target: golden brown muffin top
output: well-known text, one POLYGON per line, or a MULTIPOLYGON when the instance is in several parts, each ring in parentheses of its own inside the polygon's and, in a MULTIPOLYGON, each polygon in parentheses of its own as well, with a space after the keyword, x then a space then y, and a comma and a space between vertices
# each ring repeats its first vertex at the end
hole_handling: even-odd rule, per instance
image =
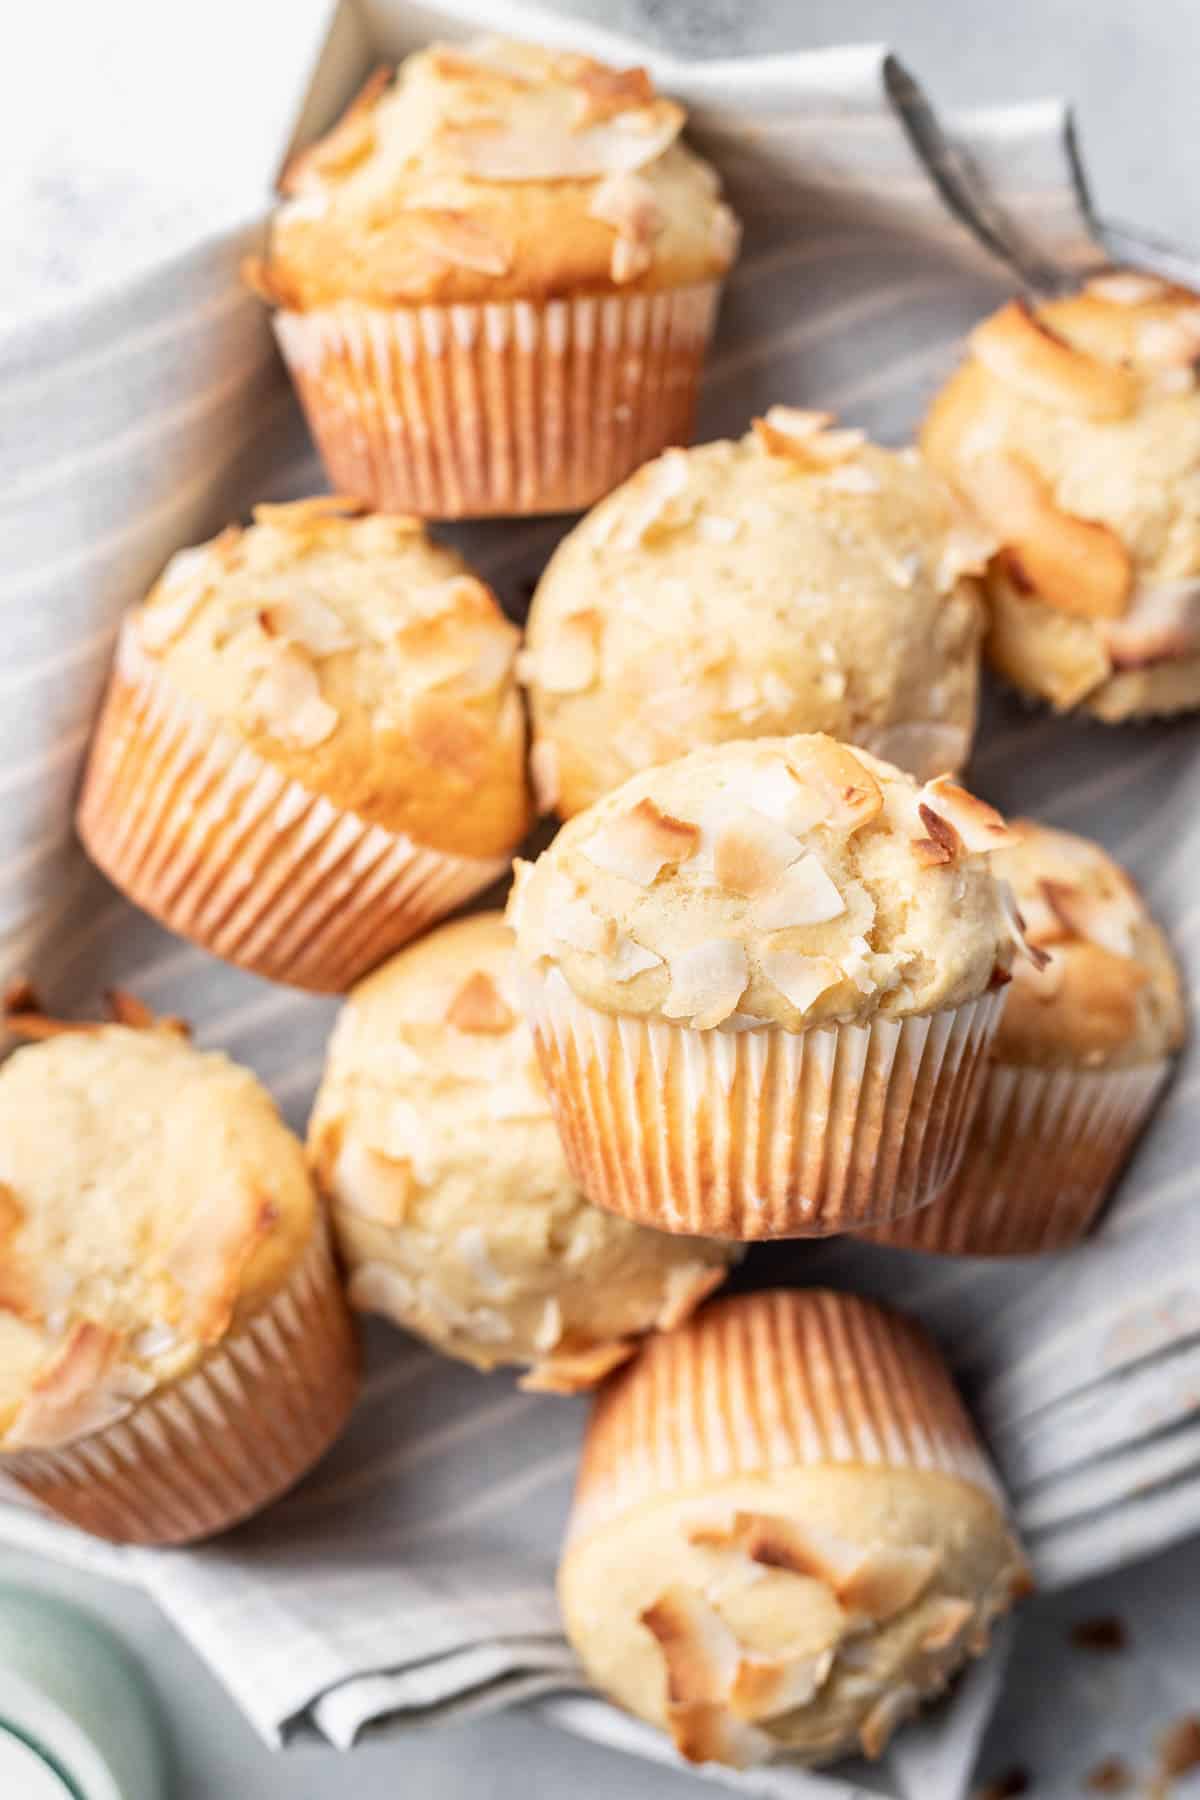
POLYGON ((108 1026, 68 1031, 17 1051, 0 1070, 0 1445, 8 1450, 64 1443, 113 1421, 159 1385, 183 1375, 222 1337, 252 1316, 280 1288, 311 1241, 318 1210, 301 1149, 256 1078, 221 1055, 197 1051, 170 1030, 108 1026))
POLYGON ((935 400, 920 437, 925 454, 974 506, 1002 543, 998 571, 1020 593, 1075 624, 1075 641, 1063 657, 1079 668, 1078 695, 1064 673, 1057 703, 1070 704, 1113 674, 1195 654, 1200 648, 1200 400, 1194 368, 1200 353, 1200 295, 1153 277, 1122 270, 1095 277, 1079 293, 1035 306, 1014 300, 970 334, 968 359, 935 400))
POLYGON ((354 1304, 389 1316, 453 1354, 487 1369, 504 1363, 533 1366, 524 1385, 563 1392, 591 1386, 633 1350, 635 1334, 680 1322, 722 1278, 736 1247, 646 1229, 591 1205, 571 1179, 530 1035, 521 1015, 512 934, 500 915, 489 912, 449 923, 399 953, 352 990, 338 1019, 309 1130, 310 1152, 323 1189, 329 1195, 354 1304))
POLYGON ((593 509, 559 546, 534 594, 521 670, 532 700, 536 745, 534 764, 544 802, 568 817, 642 767, 670 760, 701 743, 818 730, 867 748, 924 778, 963 766, 974 729, 982 614, 977 581, 992 546, 917 452, 877 449, 860 431, 832 429, 830 416, 777 405, 741 440, 666 451, 593 509))
POLYGON ((510 912, 522 961, 544 977, 561 978, 585 1002, 608 1012, 677 1021, 697 1029, 743 1029, 771 1023, 796 1032, 829 1022, 923 1015, 974 1000, 1003 977, 1014 951, 1014 924, 987 855, 1009 839, 1000 815, 945 777, 920 787, 910 776, 868 754, 815 734, 709 746, 634 777, 568 822, 533 865, 519 863, 510 912))
POLYGON ((380 306, 413 301, 464 302, 657 289, 709 280, 723 274, 736 253, 738 230, 712 169, 678 142, 685 116, 681 106, 656 94, 645 69, 616 70, 583 56, 482 37, 462 45, 436 44, 403 62, 394 82, 381 70, 330 133, 295 158, 283 181, 285 200, 273 224, 268 257, 248 270, 248 278, 273 301, 301 311, 350 299, 380 306))
POLYGON ((992 1054, 998 1062, 1020 1066, 1123 1067, 1158 1061, 1180 1047, 1186 1025, 1179 973, 1167 941, 1129 875, 1098 844, 1080 836, 1022 819, 1010 822, 1015 840, 992 860, 996 875, 1011 884, 1030 943, 1047 955, 1043 967, 1023 958, 1016 965, 992 1054))
POLYGON ((322 497, 289 505, 256 507, 253 523, 175 556, 133 619, 124 654, 148 661, 207 717, 303 786, 369 823, 410 835, 422 845, 477 858, 501 855, 518 842, 528 823, 524 715, 512 668, 520 633, 503 616, 493 593, 452 550, 431 540, 417 519, 384 515, 356 518, 357 503, 322 497))

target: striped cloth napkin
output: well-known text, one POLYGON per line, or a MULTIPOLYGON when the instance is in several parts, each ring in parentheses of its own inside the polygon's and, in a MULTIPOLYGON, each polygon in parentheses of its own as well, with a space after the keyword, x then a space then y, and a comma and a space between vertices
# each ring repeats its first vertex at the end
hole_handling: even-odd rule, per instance
MULTIPOLYGON (((70 805, 119 618, 177 548, 211 534, 258 500, 295 498, 323 485, 258 303, 239 290, 236 264, 261 233, 255 223, 93 303, 0 340, 0 594, 5 648, 0 683, 0 973, 32 972, 53 1006, 82 1011, 115 983, 193 1021, 198 1044, 224 1047, 255 1068, 302 1127, 335 1007, 215 964, 136 914, 86 866, 71 834, 70 805)), ((584 1404, 520 1393, 503 1373, 487 1378, 373 1325, 365 1396, 342 1443, 300 1488, 252 1523, 202 1549, 165 1553, 109 1551, 14 1505, 0 1505, 0 1539, 84 1561, 145 1585, 272 1744, 309 1729, 344 1747, 360 1732, 525 1701, 559 1724, 647 1755, 673 1755, 657 1736, 581 1691, 553 1602, 554 1549, 567 1505, 584 1404)), ((882 50, 849 49, 751 62, 655 66, 659 81, 692 105, 692 138, 718 162, 747 228, 704 389, 699 436, 735 433, 774 400, 827 407, 889 442, 904 441, 971 323, 1022 280, 1044 289, 1106 258, 1088 206, 1065 113, 1048 104, 938 121, 908 74, 882 50)), ((1200 1523, 1200 1212, 1191 1201, 1198 1066, 1189 1055, 1099 1237, 1075 1253, 1012 1266, 905 1256, 847 1242, 757 1249, 740 1281, 831 1281, 890 1296, 924 1317, 945 1345, 989 1435, 1042 1581, 1059 1584, 1149 1552, 1200 1523)), ((1200 907, 1188 876, 1200 851, 1200 736, 1190 723, 1116 730, 1028 714, 992 695, 969 778, 989 800, 1097 835, 1138 874, 1191 974, 1200 962, 1200 907)), ((817 1775, 780 1768, 728 1779, 750 1794, 826 1797, 884 1793, 928 1800, 961 1796, 1002 1671, 999 1653, 974 1669, 950 1703, 904 1733, 882 1766, 817 1775)), ((518 520, 450 532, 518 616, 563 522, 518 520)), ((627 62, 652 59, 633 46, 539 15, 505 22, 627 62)), ((462 31, 471 9, 453 1, 419 8, 420 30, 462 31)), ((1121 240, 1115 250, 1195 280, 1178 258, 1121 240)))

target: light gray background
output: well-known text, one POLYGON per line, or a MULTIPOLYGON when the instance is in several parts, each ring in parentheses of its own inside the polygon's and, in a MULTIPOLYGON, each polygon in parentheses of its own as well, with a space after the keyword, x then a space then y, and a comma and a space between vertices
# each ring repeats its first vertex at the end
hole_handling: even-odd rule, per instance
MULTIPOLYGON (((324 0, 195 0, 191 7, 144 0, 64 7, 43 0, 13 13, 0 70, 0 318, 38 312, 113 280, 259 208, 283 137, 324 0)), ((574 0, 572 9, 693 54, 775 50, 867 39, 889 41, 944 107, 1067 93, 1074 98, 1099 212, 1200 249, 1200 145, 1195 90, 1200 24, 1199 0, 1192 0, 822 0, 574 0)), ((393 1800, 402 1795, 501 1800, 570 1793, 573 1800, 667 1800, 716 1790, 687 1776, 667 1775, 512 1717, 360 1748, 348 1766, 333 1750, 301 1748, 275 1760, 258 1743, 198 1661, 142 1597, 109 1584, 0 1552, 0 1579, 17 1576, 67 1592, 104 1615, 143 1657, 168 1714, 178 1764, 176 1800, 393 1800)), ((1047 1800, 1081 1794, 1086 1771, 1104 1754, 1118 1753, 1145 1770, 1156 1730, 1200 1701, 1171 1677, 1174 1654, 1200 1634, 1200 1546, 1029 1608, 1005 1705, 993 1725, 981 1768, 989 1776, 1021 1763, 1047 1800), (1105 1659, 1068 1646, 1070 1620, 1116 1610, 1131 1630, 1130 1652, 1105 1659)))

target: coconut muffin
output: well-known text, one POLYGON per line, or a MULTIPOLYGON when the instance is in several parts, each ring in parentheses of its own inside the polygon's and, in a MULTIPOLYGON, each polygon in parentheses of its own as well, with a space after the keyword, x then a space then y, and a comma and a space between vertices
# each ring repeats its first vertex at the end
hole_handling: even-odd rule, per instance
POLYGON ((529 821, 523 710, 511 668, 518 637, 489 590, 454 552, 431 541, 410 517, 354 517, 358 503, 323 497, 286 506, 255 508, 254 523, 175 556, 143 605, 127 615, 78 810, 80 834, 94 861, 135 903, 202 947, 265 976, 307 988, 342 991, 383 956, 492 882, 505 868, 529 821))
POLYGON ((523 971, 523 996, 573 1173, 592 1201, 659 1228, 735 1239, 822 1234, 905 1213, 933 1197, 956 1166, 1019 931, 986 859, 1009 838, 1000 816, 943 776, 924 786, 870 754, 812 735, 710 746, 632 779, 571 820, 533 865, 519 864, 510 910, 523 971))
POLYGON ((1093 278, 1075 295, 1030 307, 1013 301, 972 333, 968 360, 937 398, 920 435, 926 456, 968 499, 1003 545, 988 572, 990 660, 1013 685, 1064 710, 1079 708, 1109 722, 1200 706, 1200 403, 1194 367, 1200 354, 1200 296, 1147 275, 1116 271, 1093 278))
POLYGON ((534 594, 522 663, 534 724, 533 766, 542 805, 569 817, 642 768, 670 760, 703 743, 816 730, 867 747, 924 779, 964 765, 975 727, 982 606, 975 576, 984 569, 989 543, 915 451, 890 452, 870 445, 859 430, 829 430, 831 415, 774 406, 743 440, 667 451, 594 509, 561 543, 534 594))
POLYGON ((170 1028, 115 1025, 61 1031, 15 1052, 0 1070, 0 1470, 58 1515, 83 1529, 118 1542, 167 1543, 204 1538, 257 1510, 299 1477, 326 1449, 347 1417, 357 1389, 357 1348, 303 1151, 254 1077, 219 1054, 197 1052, 170 1028))
POLYGON ((1112 1188, 1170 1072, 1172 1058, 1183 1042, 1185 1015, 1179 974, 1167 941, 1130 877, 1097 843, 1029 820, 1011 824, 1014 841, 992 859, 996 875, 1011 883, 1037 961, 1019 960, 993 1047, 982 1100, 958 1174, 929 1210, 880 1230, 879 1237, 907 1247, 964 1254, 1026 1254, 1063 1248, 1083 1237, 1112 1188))
POLYGON ((310 1127, 309 1156, 329 1198, 353 1304, 385 1314, 446 1352, 488 1370, 502 1364, 524 1365, 527 1388, 567 1392, 590 1386, 633 1351, 636 1334, 678 1323, 723 1280, 733 1247, 650 1231, 590 1205, 570 1178, 529 1034, 520 1015, 512 934, 500 914, 482 914, 446 925, 394 958, 355 989, 338 1020, 310 1127))
POLYGON ((819 1291, 777 1291, 716 1301, 678 1331, 654 1339, 601 1390, 591 1417, 558 1579, 566 1631, 593 1681, 619 1704, 665 1730, 687 1760, 748 1766, 779 1756, 817 1765, 851 1752, 881 1755, 895 1727, 987 1644, 991 1624, 1029 1584, 1027 1570, 986 1459, 939 1356, 917 1327, 860 1298, 819 1291))
POLYGON ((736 254, 739 230, 712 169, 680 143, 684 109, 657 94, 644 68, 613 69, 585 57, 490 37, 459 45, 436 44, 373 78, 333 131, 293 159, 265 256, 247 267, 248 280, 276 308, 275 328, 333 484, 382 507, 440 517, 566 510, 586 506, 664 445, 690 437, 695 390, 723 276, 736 254))

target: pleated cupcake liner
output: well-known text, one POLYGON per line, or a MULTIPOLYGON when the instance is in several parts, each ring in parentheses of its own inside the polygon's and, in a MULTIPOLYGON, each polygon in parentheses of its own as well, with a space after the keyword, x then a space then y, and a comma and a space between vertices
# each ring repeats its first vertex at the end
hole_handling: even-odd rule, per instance
POLYGON ((323 1454, 340 1432, 358 1395, 360 1356, 357 1338, 335 1269, 326 1231, 322 1225, 290 1278, 267 1304, 214 1348, 190 1374, 146 1396, 126 1417, 62 1447, 0 1453, 0 1470, 56 1516, 96 1536, 124 1544, 178 1544, 204 1539, 255 1513, 295 1483, 323 1454))
POLYGON ((1036 1254, 1066 1248, 1087 1234, 1125 1164, 1169 1074, 1169 1059, 1138 1067, 1114 1070, 1046 1070, 991 1064, 958 1171, 932 1205, 911 1216, 878 1228, 867 1235, 898 1247, 946 1254, 988 1256, 1036 1254))
POLYGON ((684 1328, 649 1339, 634 1360, 610 1378, 595 1402, 581 1460, 570 1530, 572 1542, 651 1500, 756 1473, 841 1465, 943 1473, 970 1483, 1003 1506, 1002 1490, 936 1347, 916 1324, 856 1296, 819 1290, 775 1290, 711 1301, 684 1328))
POLYGON ((961 1156, 1004 996, 994 993, 933 1015, 788 1033, 774 1026, 739 1032, 701 1031, 661 1021, 605 1013, 578 999, 558 970, 524 975, 525 1005, 572 1174, 591 1201, 642 1224, 673 1232, 743 1241, 826 1235, 901 1216, 933 1200, 952 1176, 961 1156))
POLYGON ((305 312, 276 312, 275 331, 334 491, 357 495, 377 509, 444 518, 571 511, 588 507, 665 447, 690 442, 699 376, 715 318, 721 284, 706 282, 649 293, 467 304, 379 307, 349 301, 305 312))
POLYGON ((316 991, 342 993, 383 958, 482 891, 508 868, 508 858, 471 859, 419 845, 406 836, 366 822, 288 777, 226 731, 172 686, 138 644, 136 622, 130 619, 121 633, 114 672, 93 742, 78 813, 78 829, 91 859, 132 901, 172 930, 213 954, 273 980, 316 991))

